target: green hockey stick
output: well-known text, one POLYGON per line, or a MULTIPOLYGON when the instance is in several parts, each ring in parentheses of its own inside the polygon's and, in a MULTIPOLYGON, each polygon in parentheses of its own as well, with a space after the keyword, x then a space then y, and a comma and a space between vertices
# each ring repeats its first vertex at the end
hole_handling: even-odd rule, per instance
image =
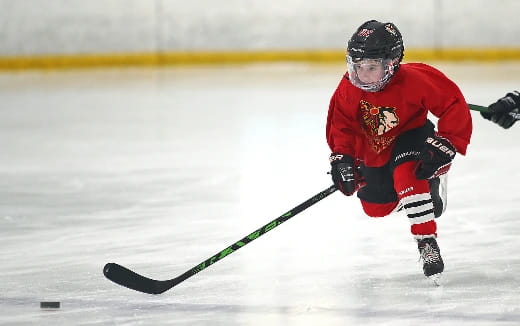
POLYGON ((468 103, 468 106, 470 110, 482 112, 487 112, 489 111, 488 107, 484 106, 477 105, 468 103))
MULTIPOLYGON (((469 109, 472 110, 482 112, 489 112, 489 111, 488 107, 472 104, 468 104, 469 109)), ((508 112, 508 114, 516 120, 520 120, 520 113, 512 112, 508 112)))
POLYGON ((160 294, 168 290, 234 252, 278 226, 292 217, 310 207, 336 191, 336 187, 333 185, 324 190, 265 225, 238 241, 229 246, 182 274, 170 280, 157 280, 151 279, 136 273, 125 267, 115 263, 107 263, 103 270, 104 275, 110 280, 118 284, 134 290, 150 294, 160 294))

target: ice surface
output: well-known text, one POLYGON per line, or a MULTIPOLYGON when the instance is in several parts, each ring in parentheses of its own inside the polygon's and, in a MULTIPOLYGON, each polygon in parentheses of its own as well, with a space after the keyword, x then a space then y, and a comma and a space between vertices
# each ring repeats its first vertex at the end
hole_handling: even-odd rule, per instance
MULTIPOLYGON (((466 157, 458 156, 450 174, 448 211, 439 219, 439 243, 446 265, 441 287, 434 287, 423 277, 416 247, 404 213, 377 220, 364 216, 357 199, 334 194, 235 253, 159 296, 145 295, 117 285, 105 279, 101 271, 106 262, 117 262, 154 279, 171 279, 189 269, 330 185, 324 127, 329 99, 346 67, 340 65, 318 66, 284 64, 212 67, 9 73, 0 75, 0 325, 462 325, 520 325, 520 245, 519 196, 520 124, 506 131, 484 120, 474 111, 474 135, 466 157), (39 301, 61 301, 61 309, 51 311, 39 309, 39 301)), ((520 85, 520 64, 443 64, 438 66, 459 84, 469 103, 487 105, 520 85)))

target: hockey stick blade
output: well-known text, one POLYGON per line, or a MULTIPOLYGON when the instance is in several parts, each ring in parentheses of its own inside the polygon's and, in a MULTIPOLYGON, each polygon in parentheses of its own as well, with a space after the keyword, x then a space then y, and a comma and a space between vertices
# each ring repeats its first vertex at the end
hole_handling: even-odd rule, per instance
POLYGON ((103 272, 106 278, 113 282, 130 289, 150 294, 160 294, 168 290, 192 276, 196 274, 222 259, 268 232, 275 228, 284 222, 335 192, 337 189, 332 185, 279 217, 251 233, 245 237, 224 249, 180 275, 170 280, 155 280, 141 275, 125 267, 115 263, 107 263, 104 267, 103 272))
POLYGON ((108 279, 118 284, 134 290, 150 294, 160 294, 166 291, 176 285, 175 279, 163 281, 151 279, 136 273, 121 265, 114 263, 108 263, 104 266, 103 273, 108 279))

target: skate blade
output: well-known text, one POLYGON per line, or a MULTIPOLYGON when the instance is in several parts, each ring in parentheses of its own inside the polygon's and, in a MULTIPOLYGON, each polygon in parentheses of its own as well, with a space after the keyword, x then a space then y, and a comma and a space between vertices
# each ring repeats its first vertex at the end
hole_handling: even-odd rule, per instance
POLYGON ((438 273, 430 276, 427 278, 436 286, 441 286, 440 280, 441 280, 442 273, 438 273))

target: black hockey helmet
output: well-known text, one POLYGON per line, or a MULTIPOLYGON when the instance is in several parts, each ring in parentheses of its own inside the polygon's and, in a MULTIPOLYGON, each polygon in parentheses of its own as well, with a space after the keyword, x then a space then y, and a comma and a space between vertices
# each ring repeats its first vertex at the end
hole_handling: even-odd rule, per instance
POLYGON ((389 82, 399 68, 404 54, 404 47, 401 34, 397 28, 393 23, 383 23, 375 20, 371 20, 362 24, 352 36, 348 42, 347 51, 347 58, 349 78, 353 85, 367 92, 376 92, 382 90, 389 82))
POLYGON ((347 49, 348 55, 354 59, 374 58, 391 59, 399 58, 399 63, 402 59, 404 54, 404 48, 402 36, 397 27, 392 22, 383 23, 376 20, 371 20, 362 24, 356 31, 349 40, 347 49))

